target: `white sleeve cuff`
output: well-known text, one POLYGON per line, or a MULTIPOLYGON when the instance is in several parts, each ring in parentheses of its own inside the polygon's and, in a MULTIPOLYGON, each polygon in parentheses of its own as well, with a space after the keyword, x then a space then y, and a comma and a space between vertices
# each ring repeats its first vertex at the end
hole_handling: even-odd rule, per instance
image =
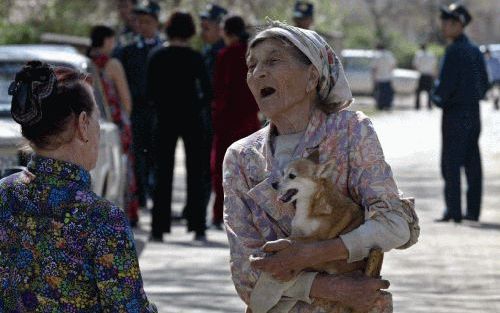
POLYGON ((395 213, 385 212, 382 217, 375 218, 366 220, 361 226, 346 234, 340 235, 341 239, 349 252, 348 262, 350 263, 361 260, 368 256, 370 249, 376 247, 381 248, 383 252, 399 247, 409 241, 410 233, 408 224, 403 217, 395 213))

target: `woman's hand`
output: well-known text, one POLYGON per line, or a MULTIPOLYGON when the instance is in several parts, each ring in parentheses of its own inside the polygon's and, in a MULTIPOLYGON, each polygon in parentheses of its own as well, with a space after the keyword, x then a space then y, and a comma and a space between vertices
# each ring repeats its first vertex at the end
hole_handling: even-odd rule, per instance
POLYGON ((312 265, 311 260, 314 256, 314 250, 311 244, 298 242, 287 239, 279 239, 279 240, 267 242, 261 249, 265 253, 275 253, 270 256, 260 257, 250 256, 250 262, 252 267, 268 273, 276 279, 280 281, 289 281, 305 268, 312 265))
POLYGON ((359 272, 335 276, 331 275, 318 275, 313 283, 310 293, 310 297, 320 298, 340 303, 343 305, 352 309, 357 313, 364 313, 369 311, 374 305, 377 299, 381 297, 381 293, 380 289, 387 289, 390 285, 389 281, 368 277, 359 272))

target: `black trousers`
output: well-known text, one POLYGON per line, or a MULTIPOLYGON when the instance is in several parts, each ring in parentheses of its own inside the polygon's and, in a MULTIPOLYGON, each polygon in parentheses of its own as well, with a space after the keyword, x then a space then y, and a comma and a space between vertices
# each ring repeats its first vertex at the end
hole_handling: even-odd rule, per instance
POLYGON ((203 128, 198 115, 193 114, 187 117, 181 116, 176 116, 177 121, 163 121, 159 119, 155 132, 154 140, 155 146, 155 176, 156 186, 154 194, 154 204, 152 214, 152 232, 153 236, 159 236, 166 232, 170 232, 171 225, 172 205, 172 188, 175 158, 175 150, 178 138, 182 138, 185 150, 185 157, 187 176, 187 199, 184 214, 187 221, 187 225, 188 231, 194 231, 199 234, 203 233, 206 228, 206 209, 204 183, 203 177, 206 164, 203 142, 204 137, 203 128))
POLYGON ((480 132, 480 128, 479 113, 466 113, 461 112, 451 115, 443 114, 442 135, 442 154, 441 165, 442 173, 445 183, 444 195, 445 193, 446 210, 444 214, 445 218, 462 219, 461 194, 461 169, 464 168, 467 181, 467 199, 466 216, 473 219, 478 219, 480 214, 481 199, 482 193, 482 170, 480 152, 478 143, 480 132))
POLYGON ((376 106, 378 110, 389 110, 392 106, 393 101, 394 97, 394 91, 392 85, 390 81, 386 81, 382 82, 376 82, 375 84, 374 97, 376 101, 376 106))
POLYGON ((134 107, 132 111, 131 118, 133 142, 134 166, 136 180, 138 200, 141 206, 145 206, 147 197, 148 195, 152 196, 154 183, 152 178, 154 173, 154 161, 152 153, 152 141, 154 124, 156 120, 154 110, 151 106, 134 102, 134 107))
POLYGON ((415 107, 417 110, 420 109, 420 97, 423 90, 427 93, 427 105, 429 109, 432 108, 431 99, 431 90, 433 86, 433 78, 432 76, 423 74, 420 78, 416 92, 416 98, 415 107))

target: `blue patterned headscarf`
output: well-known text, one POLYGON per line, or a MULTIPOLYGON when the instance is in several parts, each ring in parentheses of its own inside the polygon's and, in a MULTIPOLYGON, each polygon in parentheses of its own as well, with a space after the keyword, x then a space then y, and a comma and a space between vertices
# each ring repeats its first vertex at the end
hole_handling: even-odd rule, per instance
POLYGON ((353 100, 352 94, 341 63, 334 51, 322 37, 314 31, 300 28, 276 21, 270 21, 271 27, 257 34, 254 40, 262 38, 271 38, 277 36, 285 37, 288 40, 296 47, 310 60, 317 70, 320 75, 318 86, 318 94, 320 102, 332 107, 337 111, 349 106, 353 100))

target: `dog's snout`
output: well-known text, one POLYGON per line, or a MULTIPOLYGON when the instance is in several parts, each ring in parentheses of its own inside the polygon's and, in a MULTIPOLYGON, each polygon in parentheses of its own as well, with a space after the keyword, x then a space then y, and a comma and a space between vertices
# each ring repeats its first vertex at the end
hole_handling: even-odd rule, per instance
POLYGON ((279 182, 273 182, 271 185, 273 189, 278 190, 279 188, 279 182))

